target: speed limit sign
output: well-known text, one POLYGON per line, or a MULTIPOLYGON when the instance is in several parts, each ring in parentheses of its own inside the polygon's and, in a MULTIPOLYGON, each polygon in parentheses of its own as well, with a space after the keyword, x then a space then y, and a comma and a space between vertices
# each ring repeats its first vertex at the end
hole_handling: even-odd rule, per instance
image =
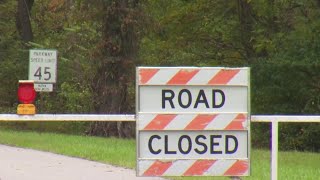
POLYGON ((37 83, 42 84, 42 83, 47 84, 57 83, 56 82, 57 60, 57 52, 58 51, 54 50, 32 49, 34 50, 30 50, 29 55, 29 80, 34 80, 36 84, 37 83))

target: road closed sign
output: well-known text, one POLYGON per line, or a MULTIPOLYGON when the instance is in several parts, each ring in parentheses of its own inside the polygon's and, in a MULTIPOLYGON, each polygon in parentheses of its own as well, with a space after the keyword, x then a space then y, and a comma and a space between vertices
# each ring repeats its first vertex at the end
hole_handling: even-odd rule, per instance
POLYGON ((137 176, 248 176, 250 173, 250 145, 249 141, 250 137, 250 108, 249 95, 250 93, 249 68, 195 67, 138 67, 136 72, 137 92, 137 102, 136 106, 137 116, 137 176))

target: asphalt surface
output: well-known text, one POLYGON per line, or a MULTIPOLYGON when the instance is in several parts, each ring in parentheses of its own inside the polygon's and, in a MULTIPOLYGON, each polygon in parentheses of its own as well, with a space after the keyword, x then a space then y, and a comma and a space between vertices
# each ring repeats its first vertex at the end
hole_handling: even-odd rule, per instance
POLYGON ((78 158, 69 157, 52 153, 28 149, 0 145, 0 180, 160 180, 163 178, 137 177, 134 170, 119 167, 115 167, 110 165, 78 158))

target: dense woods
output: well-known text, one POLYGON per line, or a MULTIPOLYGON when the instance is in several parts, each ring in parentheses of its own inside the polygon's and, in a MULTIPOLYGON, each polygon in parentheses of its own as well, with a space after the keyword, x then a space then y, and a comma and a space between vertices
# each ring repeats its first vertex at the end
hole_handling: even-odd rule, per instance
MULTIPOLYGON (((5 0, 0 0, 0 109, 1 113, 15 113, 17 104, 16 93, 18 79, 28 79, 29 49, 58 49, 58 80, 52 93, 39 92, 36 105, 39 113, 135 113, 135 66, 145 65, 152 66, 216 66, 237 67, 246 66, 251 67, 251 106, 252 114, 320 114, 320 0, 305 1, 293 0, 214 0, 175 0, 171 1, 133 0, 5 0)), ((1 123, 1 125, 24 129, 105 136, 133 137, 135 128, 133 123, 40 123, 1 123)), ((280 124, 280 140, 282 149, 320 151, 320 123, 280 124)), ((257 147, 268 147, 269 140, 266 135, 269 130, 269 124, 252 124, 252 146, 257 147)))

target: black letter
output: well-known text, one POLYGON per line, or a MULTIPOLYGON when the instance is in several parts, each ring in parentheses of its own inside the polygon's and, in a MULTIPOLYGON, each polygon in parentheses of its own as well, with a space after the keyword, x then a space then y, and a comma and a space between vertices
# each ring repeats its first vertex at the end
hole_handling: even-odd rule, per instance
POLYGON ((178 144, 179 151, 183 154, 187 154, 191 151, 192 145, 191 139, 190 137, 186 135, 182 135, 179 139, 178 144), (188 141, 188 148, 185 152, 182 148, 182 142, 183 138, 186 138, 188 141))
POLYGON ((210 151, 211 149, 211 154, 222 154, 222 151, 214 151, 214 146, 219 145, 219 143, 218 142, 214 142, 214 138, 220 138, 223 136, 219 135, 210 135, 210 141, 211 147, 210 151))
POLYGON ((225 102, 225 95, 223 91, 221 90, 215 89, 217 90, 213 89, 212 92, 212 107, 215 108, 219 108, 223 106, 225 102), (220 104, 216 104, 216 93, 219 93, 220 94, 222 99, 220 104))
POLYGON ((200 138, 205 139, 207 138, 203 135, 198 135, 195 140, 196 144, 203 146, 203 150, 201 151, 197 149, 199 148, 194 149, 196 153, 197 152, 198 154, 202 154, 206 153, 207 149, 207 145, 203 142, 200 142, 199 140, 200 138))
POLYGON ((204 90, 201 89, 199 92, 198 96, 195 103, 194 108, 197 108, 199 103, 205 103, 205 105, 208 109, 209 107, 209 105, 207 99, 205 95, 204 90))
POLYGON ((179 105, 183 108, 187 108, 191 105, 192 99, 191 92, 187 89, 183 89, 179 92, 178 99, 179 105), (186 92, 188 96, 188 101, 186 105, 182 104, 182 93, 183 93, 186 92))
POLYGON ((156 151, 152 148, 152 140, 156 138, 156 139, 160 139, 162 138, 158 135, 152 135, 149 140, 148 142, 148 146, 149 150, 152 154, 159 154, 161 151, 161 149, 160 149, 156 151))
POLYGON ((165 109, 165 101, 168 100, 171 106, 171 108, 175 108, 172 99, 173 101, 174 95, 175 97, 174 91, 170 90, 162 90, 162 109, 165 109), (166 97, 166 93, 170 93, 170 96, 168 97, 166 97))
POLYGON ((232 154, 236 152, 238 147, 238 141, 236 137, 232 135, 226 135, 225 144, 226 144, 226 148, 225 150, 226 154, 232 154), (233 150, 229 150, 229 140, 230 138, 234 140, 234 143, 235 145, 233 150))
POLYGON ((168 135, 165 135, 165 154, 176 154, 176 151, 169 151, 168 148, 168 135))

